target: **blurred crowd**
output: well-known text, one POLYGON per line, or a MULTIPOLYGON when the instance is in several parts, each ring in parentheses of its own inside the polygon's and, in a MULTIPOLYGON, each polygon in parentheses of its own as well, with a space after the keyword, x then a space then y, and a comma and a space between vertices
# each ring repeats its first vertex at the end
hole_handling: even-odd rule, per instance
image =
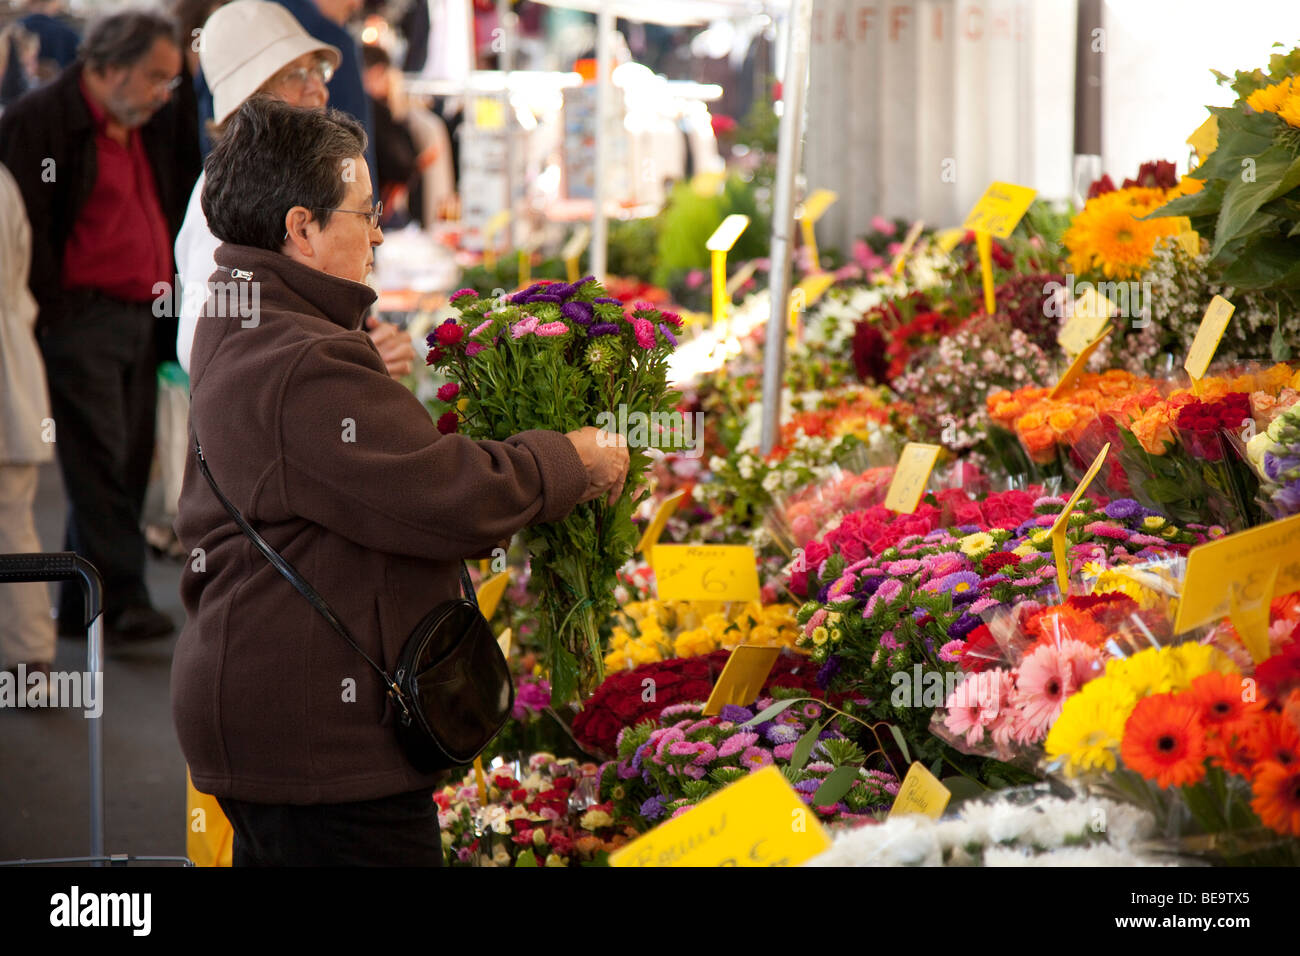
MULTIPOLYGON (((19 11, 0 12, 0 554, 42 551, 33 514, 40 465, 58 460, 68 503, 65 545, 97 566, 105 582, 104 624, 109 645, 167 637, 177 624, 154 605, 144 577, 148 549, 184 560, 171 527, 190 444, 187 428, 189 350, 215 269, 216 246, 202 202, 203 159, 243 101, 260 92, 301 108, 338 110, 359 120, 369 137, 368 158, 386 226, 429 223, 456 210, 453 142, 441 116, 404 96, 394 55, 378 44, 362 47, 354 31, 364 0, 175 0, 167 7, 117 8, 86 24, 66 13, 58 0, 26 0, 19 11)), ((0 587, 0 668, 49 671, 57 634, 84 635, 87 624, 80 587, 69 582, 52 610, 45 584, 0 587)), ((409 374, 415 355, 407 334, 371 316, 365 328, 393 377, 409 374)), ((428 5, 416 1, 403 9, 408 38, 386 31, 401 42, 404 67, 418 66, 429 37, 428 5)))

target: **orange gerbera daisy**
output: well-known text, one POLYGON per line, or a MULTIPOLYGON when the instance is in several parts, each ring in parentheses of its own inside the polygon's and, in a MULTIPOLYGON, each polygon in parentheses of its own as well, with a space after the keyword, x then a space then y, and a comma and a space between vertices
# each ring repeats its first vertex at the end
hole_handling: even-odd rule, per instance
POLYGON ((1251 760, 1258 763, 1273 762, 1287 766, 1300 767, 1300 730, 1282 714, 1274 712, 1264 712, 1244 734, 1246 750, 1251 760))
POLYGON ((1186 694, 1199 711, 1201 721, 1207 730, 1217 730, 1227 735, 1245 729, 1237 726, 1248 722, 1264 708, 1264 702, 1245 700, 1245 680, 1238 674, 1212 672, 1193 679, 1186 694))
POLYGON ((1126 766, 1148 779, 1154 779, 1161 788, 1197 783, 1205 776, 1205 742, 1197 708, 1192 704, 1179 699, 1180 695, 1158 694, 1140 700, 1127 720, 1121 745, 1121 755, 1126 766))
POLYGON ((1252 808, 1266 826, 1277 832, 1300 837, 1300 766, 1266 762, 1260 766, 1254 779, 1252 808))

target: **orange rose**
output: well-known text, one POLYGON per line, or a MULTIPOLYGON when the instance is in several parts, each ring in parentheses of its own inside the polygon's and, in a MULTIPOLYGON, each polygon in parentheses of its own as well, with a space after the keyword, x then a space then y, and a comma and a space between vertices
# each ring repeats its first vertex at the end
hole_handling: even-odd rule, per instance
POLYGON ((1044 426, 1026 431, 1018 430, 1018 435, 1032 461, 1038 464, 1044 464, 1052 462, 1056 456, 1056 435, 1049 427, 1044 426))
POLYGON ((1144 450, 1153 455, 1164 455, 1168 446, 1174 442, 1174 435, 1167 417, 1154 409, 1133 422, 1129 427, 1132 433, 1144 450))

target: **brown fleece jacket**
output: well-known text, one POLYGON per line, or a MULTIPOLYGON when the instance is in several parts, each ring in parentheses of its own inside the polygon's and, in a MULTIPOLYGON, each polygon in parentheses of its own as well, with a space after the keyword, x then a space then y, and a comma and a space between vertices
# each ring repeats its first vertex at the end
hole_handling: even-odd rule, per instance
MULTIPOLYGON (((525 526, 560 519, 572 510, 586 486, 586 473, 572 444, 561 432, 529 431, 498 443, 439 433, 423 405, 389 375, 360 323, 375 294, 368 286, 308 268, 278 253, 229 244, 218 247, 213 282, 255 282, 259 309, 248 319, 211 297, 198 324, 192 359, 191 449, 197 434, 214 477, 225 496, 328 602, 367 653, 390 672, 410 631, 435 604, 457 596, 460 560, 486 552, 525 526), (253 274, 234 281, 226 268, 253 274)), ((436 778, 413 771, 396 743, 391 711, 378 676, 256 550, 217 501, 190 454, 179 505, 178 534, 190 556, 180 583, 187 619, 175 652, 171 683, 174 724, 195 785, 203 793, 255 802, 306 804, 366 800, 432 786, 436 778)))

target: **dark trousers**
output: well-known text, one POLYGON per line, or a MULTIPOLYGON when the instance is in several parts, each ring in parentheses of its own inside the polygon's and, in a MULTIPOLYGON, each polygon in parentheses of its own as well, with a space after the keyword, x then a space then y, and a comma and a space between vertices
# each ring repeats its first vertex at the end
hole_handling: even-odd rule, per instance
MULTIPOLYGON (((126 607, 150 604, 144 576, 146 546, 141 529, 141 513, 153 456, 157 385, 152 304, 123 303, 92 292, 70 292, 56 315, 43 315, 39 340, 44 357, 55 429, 55 443, 69 505, 65 547, 84 556, 99 569, 105 584, 105 617, 108 624, 126 607)), ((60 595, 60 619, 81 621, 84 613, 81 591, 76 582, 65 582, 60 595)))
POLYGON ((219 802, 234 830, 232 866, 442 866, 443 856, 436 806, 429 789, 366 801, 315 805, 271 805, 219 798, 219 802))

